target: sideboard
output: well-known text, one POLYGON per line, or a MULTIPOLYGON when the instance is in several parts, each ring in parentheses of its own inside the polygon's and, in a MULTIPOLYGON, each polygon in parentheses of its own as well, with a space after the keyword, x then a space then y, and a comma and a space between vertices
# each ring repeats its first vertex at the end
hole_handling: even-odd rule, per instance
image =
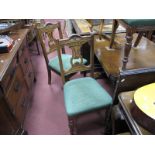
POLYGON ((35 75, 34 70, 32 64, 31 58, 29 54, 29 50, 27 46, 27 35, 29 31, 29 29, 20 29, 12 31, 8 34, 13 40, 14 38, 14 44, 12 48, 9 53, 6 53, 0 54, 0 134, 25 134, 26 132, 23 128, 24 119, 29 106, 29 102, 30 92, 32 89, 33 83, 35 80, 35 75))

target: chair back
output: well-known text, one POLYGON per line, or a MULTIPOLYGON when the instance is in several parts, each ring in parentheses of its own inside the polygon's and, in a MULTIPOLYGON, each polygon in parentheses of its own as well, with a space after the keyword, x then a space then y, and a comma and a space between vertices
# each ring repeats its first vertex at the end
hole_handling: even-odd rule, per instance
POLYGON ((57 40, 57 48, 58 56, 60 65, 62 80, 63 78, 63 83, 65 83, 65 76, 76 73, 76 72, 91 71, 91 75, 93 78, 94 64, 94 39, 93 34, 91 34, 88 36, 80 36, 76 34, 73 35, 66 39, 63 39, 57 40), (71 55, 70 62, 71 66, 70 69, 66 70, 64 68, 62 61, 61 53, 61 49, 65 47, 66 45, 70 50, 71 48, 71 55), (89 43, 90 47, 90 63, 88 64, 84 64, 83 61, 84 60, 82 54, 81 50, 83 45, 87 43, 89 43))
MULTIPOLYGON (((62 31, 61 30, 61 26, 60 22, 59 22, 55 24, 51 23, 48 23, 44 25, 41 25, 37 27, 38 32, 38 36, 40 41, 43 52, 44 58, 45 56, 46 64, 47 66, 49 62, 48 58, 48 55, 53 52, 56 51, 56 45, 55 43, 56 39, 62 39, 63 37, 62 31), (56 38, 55 33, 57 30, 59 35, 58 38, 56 38)), ((65 53, 64 49, 63 48, 62 53, 65 53)))
POLYGON ((147 85, 147 84, 155 82, 155 68, 144 68, 146 69, 142 69, 128 70, 120 72, 119 78, 118 78, 115 89, 113 99, 113 103, 116 104, 118 103, 118 94, 122 92, 136 90, 138 88, 144 86, 142 85, 147 85))

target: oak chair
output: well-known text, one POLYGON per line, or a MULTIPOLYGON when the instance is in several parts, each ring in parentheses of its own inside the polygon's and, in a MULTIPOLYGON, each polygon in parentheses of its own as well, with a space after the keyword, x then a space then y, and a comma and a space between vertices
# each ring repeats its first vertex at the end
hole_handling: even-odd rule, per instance
POLYGON ((94 42, 93 35, 89 36, 85 36, 73 35, 69 37, 71 38, 65 39, 57 40, 57 46, 59 61, 60 62, 61 74, 64 84, 64 94, 65 106, 68 117, 69 122, 70 132, 72 134, 77 134, 77 117, 86 113, 94 111, 98 111, 104 108, 106 109, 106 124, 109 119, 112 103, 112 99, 111 97, 103 87, 93 78, 94 72, 94 42), (61 50, 64 46, 68 46, 72 51, 72 57, 70 58, 71 68, 68 70, 66 70, 64 64, 63 66, 62 59, 61 50), (81 53, 81 46, 86 43, 89 43, 91 48, 90 53, 90 63, 89 65, 83 64, 83 61, 81 53), (73 73, 80 72, 82 71, 90 71, 91 77, 84 77, 75 79, 68 81, 65 80, 65 76, 73 73))
POLYGON ((122 70, 124 70, 126 69, 126 65, 128 61, 128 59, 132 45, 133 35, 135 33, 139 33, 139 34, 135 43, 134 42, 134 47, 136 47, 139 43, 142 37, 144 32, 151 32, 155 30, 155 19, 114 19, 113 22, 112 34, 110 44, 110 46, 108 47, 112 48, 114 41, 116 31, 120 23, 124 28, 125 26, 126 32, 126 41, 124 50, 124 54, 123 63, 122 70))
MULTIPOLYGON (((59 37, 60 40, 61 38, 62 40, 63 36, 61 29, 61 25, 59 21, 58 23, 54 24, 50 23, 47 23, 46 25, 39 27, 38 28, 38 33, 41 44, 43 51, 43 53, 46 63, 48 75, 48 84, 51 84, 51 70, 55 72, 56 74, 61 75, 61 70, 59 64, 59 60, 57 54, 55 57, 51 58, 48 56, 53 52, 57 53, 56 52, 56 39, 58 39, 59 38, 55 38, 55 32, 58 31, 59 37)), ((62 62, 65 68, 65 69, 69 69, 71 67, 70 62, 71 55, 65 53, 65 49, 64 46, 61 50, 61 52, 62 62)), ((69 74, 71 75, 66 75, 65 78, 66 80, 70 80, 68 79, 74 74, 69 74)), ((85 63, 88 61, 85 59, 83 59, 83 63, 85 63)))

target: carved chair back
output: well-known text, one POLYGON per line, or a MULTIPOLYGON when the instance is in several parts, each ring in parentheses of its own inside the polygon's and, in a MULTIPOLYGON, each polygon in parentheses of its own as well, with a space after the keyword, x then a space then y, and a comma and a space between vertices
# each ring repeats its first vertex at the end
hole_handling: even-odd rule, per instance
POLYGON ((65 80, 65 76, 76 73, 77 72, 91 71, 91 75, 93 78, 94 64, 94 39, 93 35, 87 36, 81 36, 74 34, 67 39, 63 39, 57 40, 57 47, 59 62, 60 64, 61 74, 63 82, 63 83, 67 82, 65 80), (61 49, 65 47, 63 46, 66 46, 71 49, 71 58, 70 60, 71 68, 67 70, 65 70, 62 62, 61 53, 61 49), (81 52, 82 45, 87 44, 85 43, 89 43, 90 47, 90 61, 89 65, 83 63, 83 58, 81 52))
MULTIPOLYGON (((61 25, 59 21, 58 23, 54 24, 52 23, 48 23, 45 25, 40 26, 36 29, 38 29, 38 33, 39 39, 42 47, 44 58, 45 56, 46 65, 48 66, 49 61, 48 56, 51 53, 55 51, 56 51, 56 39, 59 39, 55 37, 55 32, 58 31, 59 36, 58 36, 60 40, 61 38, 62 40, 63 36, 61 29, 61 25)), ((65 53, 65 51, 63 47, 62 49, 62 53, 65 53)))

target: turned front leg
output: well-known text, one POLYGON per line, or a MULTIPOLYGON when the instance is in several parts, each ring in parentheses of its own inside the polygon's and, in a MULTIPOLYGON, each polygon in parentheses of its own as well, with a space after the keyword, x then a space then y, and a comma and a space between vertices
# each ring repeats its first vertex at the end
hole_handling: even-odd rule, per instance
POLYGON ((132 32, 128 31, 126 33, 126 41, 124 51, 123 63, 122 70, 125 70, 126 69, 126 65, 128 61, 128 59, 132 45, 133 36, 131 35, 133 35, 132 32))

